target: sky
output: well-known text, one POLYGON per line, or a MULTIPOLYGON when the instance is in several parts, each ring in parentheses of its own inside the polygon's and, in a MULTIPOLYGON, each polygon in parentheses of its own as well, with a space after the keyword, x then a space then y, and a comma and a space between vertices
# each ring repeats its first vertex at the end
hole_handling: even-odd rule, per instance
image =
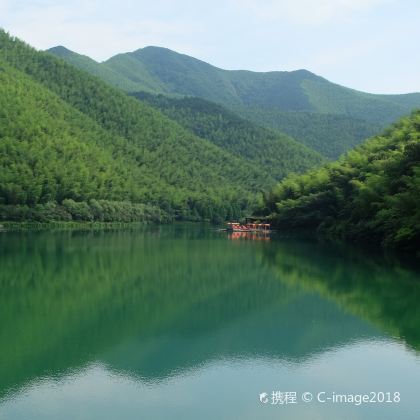
POLYGON ((60 45, 100 61, 122 52, 132 51, 150 45, 165 47, 200 59, 222 68, 262 71, 307 69, 336 83, 363 91, 375 93, 402 93, 420 91, 420 0, 214 0, 210 1, 190 0, 71 0, 0 0, 0 27, 39 49, 60 45))

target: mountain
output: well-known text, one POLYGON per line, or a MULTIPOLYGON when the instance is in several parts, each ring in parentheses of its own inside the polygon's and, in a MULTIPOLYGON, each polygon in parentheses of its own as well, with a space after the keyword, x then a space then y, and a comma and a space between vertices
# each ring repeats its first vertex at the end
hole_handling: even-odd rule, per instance
POLYGON ((420 111, 416 111, 409 117, 404 118, 380 135, 370 139, 337 161, 299 176, 291 176, 284 180, 266 197, 264 213, 269 214, 277 228, 283 230, 314 230, 360 242, 367 241, 375 241, 388 246, 417 252, 420 241, 420 111))
POLYGON ((358 145, 362 141, 382 131, 382 124, 370 122, 359 118, 354 118, 338 114, 326 114, 314 112, 295 111, 285 112, 281 112, 274 110, 250 108, 241 112, 241 115, 245 117, 250 121, 257 123, 274 131, 286 133, 294 139, 329 159, 336 159, 341 155, 350 149, 358 145))
POLYGON ((106 81, 110 84, 126 91, 136 91, 140 89, 139 85, 129 79, 125 78, 121 75, 106 66, 102 66, 94 60, 86 56, 75 53, 62 46, 57 46, 49 50, 49 52, 65 60, 71 64, 100 78, 106 81))
POLYGON ((144 86, 133 87, 134 82, 106 67, 85 56, 74 53, 63 47, 56 47, 49 50, 49 52, 121 89, 134 91, 131 95, 157 109, 187 129, 236 155, 243 157, 261 166, 278 180, 291 171, 301 171, 322 161, 322 156, 286 135, 273 130, 268 130, 235 114, 224 106, 203 99, 191 97, 186 98, 163 95, 155 95, 147 92, 144 86))
MULTIPOLYGON (((135 168, 120 155, 113 156, 113 150, 105 145, 114 141, 113 136, 93 121, 67 104, 56 95, 6 63, 0 57, 0 167, 0 204, 7 205, 1 209, 3 214, 8 210, 13 213, 11 218, 20 218, 21 213, 31 211, 26 206, 34 207, 51 202, 61 202, 67 199, 86 201, 92 198, 111 200, 131 200, 136 201, 140 198, 134 188, 133 182, 140 173, 135 174, 135 168)), ((52 212, 57 211, 53 205, 52 212)))
MULTIPOLYGON (((0 30, 0 149, 0 217, 9 220, 35 219, 43 221, 72 218, 78 220, 136 220, 170 218, 218 220, 237 217, 255 203, 256 193, 274 183, 274 178, 261 166, 195 135, 150 106, 126 95, 121 91, 47 53, 39 52, 0 30)), ((296 170, 306 165, 300 161, 294 165, 296 170)), ((308 167, 314 164, 314 160, 306 162, 308 167)), ((289 161, 287 168, 292 170, 293 166, 289 161)))
MULTIPOLYGON (((86 58, 75 53, 60 54, 63 58, 84 69, 129 92, 145 92, 175 96, 194 96, 221 104, 254 123, 285 133, 329 158, 335 158, 369 136, 375 134, 383 128, 420 105, 420 93, 400 95, 378 95, 361 92, 335 84, 306 70, 299 70, 290 72, 280 71, 261 73, 241 70, 231 71, 220 69, 197 59, 164 48, 154 47, 147 47, 130 53, 119 54, 102 63, 95 63, 86 64, 86 58), (106 73, 99 69, 106 69, 106 73)), ((49 51, 57 55, 55 48, 49 51)))
POLYGON ((195 97, 173 98, 163 95, 155 95, 143 92, 139 92, 131 94, 140 100, 148 103, 198 136, 207 140, 237 156, 246 159, 259 167, 264 168, 274 179, 280 179, 291 172, 301 172, 310 166, 314 166, 322 162, 322 157, 311 150, 301 145, 286 135, 269 130, 252 123, 238 116, 224 107, 215 103, 195 97))
POLYGON ((131 79, 135 74, 138 82, 148 80, 148 85, 157 93, 175 94, 195 96, 234 107, 249 107, 272 108, 282 111, 297 111, 316 112, 326 114, 339 114, 381 123, 391 123, 402 114, 410 112, 413 107, 420 106, 420 93, 403 95, 377 95, 360 92, 334 84, 306 70, 287 72, 276 71, 264 73, 245 71, 229 71, 218 68, 199 60, 164 48, 148 47, 130 53, 120 54, 106 61, 104 65, 131 79))

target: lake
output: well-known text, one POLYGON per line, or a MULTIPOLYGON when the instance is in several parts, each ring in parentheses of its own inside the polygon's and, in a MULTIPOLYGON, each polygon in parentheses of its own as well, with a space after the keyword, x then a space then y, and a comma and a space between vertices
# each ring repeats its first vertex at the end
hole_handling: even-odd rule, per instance
POLYGON ((420 416, 420 275, 418 270, 391 258, 346 246, 280 237, 270 239, 230 236, 207 225, 180 224, 124 231, 0 233, 0 419, 48 420, 101 419, 157 419, 285 419, 418 420, 420 416))

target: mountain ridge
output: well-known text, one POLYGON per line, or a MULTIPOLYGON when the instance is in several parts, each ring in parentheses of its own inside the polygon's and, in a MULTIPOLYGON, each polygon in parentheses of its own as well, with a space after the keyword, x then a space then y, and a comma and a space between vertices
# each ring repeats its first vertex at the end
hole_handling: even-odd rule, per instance
MULTIPOLYGON (((365 139, 377 133, 402 116, 408 114, 415 108, 420 106, 420 93, 415 92, 395 95, 366 93, 334 83, 305 69, 286 71, 254 72, 247 70, 225 70, 185 54, 180 54, 167 48, 150 46, 127 53, 118 54, 101 63, 96 63, 97 69, 89 69, 86 64, 84 69, 129 93, 142 92, 165 95, 177 98, 188 96, 201 98, 224 106, 245 119, 269 129, 289 135, 302 144, 322 154, 329 159, 334 159, 365 139), (100 73, 104 70, 113 72, 109 74, 100 73)), ((73 58, 73 64, 78 65, 77 59, 73 58)))
MULTIPOLYGON (((227 218, 236 218, 255 205, 259 192, 273 183, 274 179, 266 169, 211 142, 196 135, 148 104, 131 97, 121 90, 49 53, 40 52, 0 30, 0 104, 0 168, 0 220, 60 220, 64 219, 109 221, 156 220, 163 218, 198 220, 223 220, 227 218)), ((292 162, 289 156, 284 157, 288 170, 312 166, 321 160, 314 155, 308 162, 292 162)))
POLYGON ((195 63, 203 64, 207 67, 220 71, 228 73, 244 73, 256 75, 275 75, 279 74, 290 75, 304 75, 312 79, 328 82, 340 87, 359 93, 380 97, 396 99, 399 97, 402 98, 409 96, 415 96, 420 95, 420 90, 416 91, 401 93, 375 93, 367 92, 333 82, 328 79, 309 70, 304 68, 301 68, 293 70, 275 70, 259 71, 242 68, 236 69, 226 69, 212 64, 184 53, 180 53, 169 48, 159 46, 151 45, 128 52, 118 53, 104 60, 99 61, 91 58, 89 56, 75 52, 62 45, 58 45, 47 49, 44 51, 57 55, 63 52, 70 53, 83 57, 87 57, 91 60, 100 65, 105 64, 116 58, 127 55, 133 56, 137 58, 141 57, 146 52, 164 52, 177 57, 181 57, 195 63))

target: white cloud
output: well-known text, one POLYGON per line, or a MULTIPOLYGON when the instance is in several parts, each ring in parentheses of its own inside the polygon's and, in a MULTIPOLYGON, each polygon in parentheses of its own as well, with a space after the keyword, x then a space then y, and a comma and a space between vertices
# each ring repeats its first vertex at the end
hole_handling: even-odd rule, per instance
POLYGON ((420 0, 305 0, 137 0, 30 0, 0 0, 0 26, 39 49, 45 49, 59 44, 101 61, 117 53, 130 51, 149 45, 164 46, 196 57, 224 68, 243 68, 262 71, 306 68, 347 86, 377 92, 419 90, 419 56, 416 52, 419 36, 420 0))
POLYGON ((381 5, 395 1, 396 0, 233 0, 234 4, 240 9, 249 11, 253 14, 261 19, 273 21, 286 21, 301 24, 322 24, 348 16, 353 13, 364 12, 381 5))
MULTIPOLYGON (((47 2, 29 7, 9 14, 7 21, 3 22, 0 15, 0 26, 4 26, 11 34, 29 42, 38 49, 45 49, 60 44, 79 53, 87 55, 99 61, 104 60, 119 52, 131 51, 149 45, 163 45, 193 55, 199 52, 188 43, 191 33, 197 33, 200 29, 195 23, 154 19, 146 16, 142 18, 136 13, 116 17, 106 9, 106 2, 101 4, 94 0, 74 0, 71 4, 67 2, 59 2, 55 3, 47 2), (172 44, 167 45, 170 39, 172 44)), ((9 6, 9 11, 14 10, 9 6)))

